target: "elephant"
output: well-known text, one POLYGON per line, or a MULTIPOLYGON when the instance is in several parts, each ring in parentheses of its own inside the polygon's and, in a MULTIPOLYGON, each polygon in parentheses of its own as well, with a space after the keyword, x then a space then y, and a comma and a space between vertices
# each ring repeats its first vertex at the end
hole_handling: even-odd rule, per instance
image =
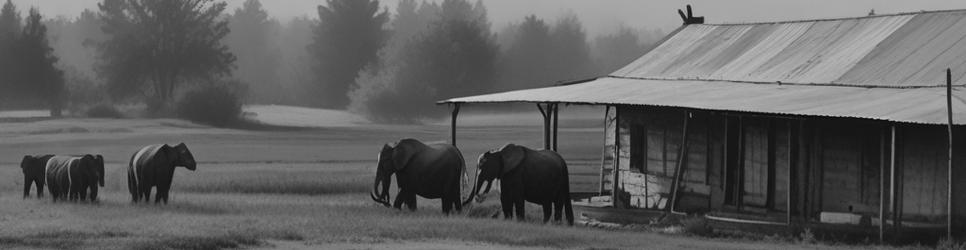
POLYGON ((534 150, 526 147, 513 144, 508 144, 501 148, 483 153, 479 158, 474 187, 464 204, 470 203, 474 197, 478 195, 483 183, 488 183, 482 194, 488 193, 494 180, 499 178, 501 191, 500 196, 503 211, 505 219, 512 219, 515 213, 518 220, 525 221, 525 201, 542 205, 544 214, 543 223, 549 222, 552 211, 555 221, 560 221, 564 208, 568 225, 573 225, 574 220, 569 187, 569 177, 566 163, 558 153, 550 150, 534 150))
POLYGON ((172 181, 175 168, 180 166, 192 171, 196 171, 196 162, 191 152, 183 142, 173 147, 166 144, 160 144, 150 145, 142 148, 132 155, 128 170, 128 187, 132 197, 132 202, 137 203, 142 199, 146 202, 150 202, 150 195, 152 187, 157 187, 155 204, 162 202, 167 205, 169 191, 172 181))
POLYGON ((102 156, 98 155, 84 155, 82 156, 53 156, 47 162, 45 168, 46 183, 49 191, 54 201, 62 200, 77 201, 86 201, 89 197, 91 202, 97 202, 98 186, 104 187, 104 161, 102 156))
POLYGON ((397 142, 385 144, 379 153, 375 181, 370 196, 375 201, 389 207, 391 178, 394 173, 397 181, 398 193, 392 206, 397 209, 401 209, 404 203, 411 211, 415 211, 417 206, 416 195, 430 199, 441 199, 443 213, 448 215, 453 208, 460 213, 463 205, 460 203, 462 183, 460 179, 465 180, 465 161, 459 149, 449 144, 425 144, 415 139, 403 139, 397 142), (381 192, 378 188, 382 185, 381 192))
POLYGON ((27 155, 22 158, 21 165, 22 171, 24 175, 24 181, 23 198, 25 199, 29 197, 31 187, 35 184, 37 191, 37 198, 43 198, 45 179, 45 169, 47 162, 54 155, 39 155, 37 156, 27 155))

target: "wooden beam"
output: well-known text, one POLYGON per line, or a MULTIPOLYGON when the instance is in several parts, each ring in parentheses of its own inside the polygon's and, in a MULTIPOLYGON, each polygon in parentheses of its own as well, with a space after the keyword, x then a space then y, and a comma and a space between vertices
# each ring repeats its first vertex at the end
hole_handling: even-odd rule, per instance
POLYGON ((451 126, 450 130, 451 134, 451 142, 453 146, 456 146, 456 130, 457 118, 460 111, 461 106, 460 103, 454 103, 452 112, 451 117, 451 126))
POLYGON ((559 103, 552 104, 554 105, 552 117, 553 115, 552 137, 553 137, 552 150, 556 152, 558 151, 558 138, 559 132, 558 134, 559 112, 559 103))
POLYGON ((898 237, 898 234, 901 223, 899 220, 900 213, 898 199, 899 192, 897 157, 897 147, 896 143, 897 139, 896 125, 892 124, 891 128, 890 165, 891 170, 890 185, 891 196, 890 201, 892 210, 891 212, 893 223, 893 237, 898 237))
MULTIPOLYGON (((604 154, 606 154, 606 146, 605 147, 602 148, 601 166, 599 182, 600 185, 599 190, 599 195, 603 195, 605 188, 605 183, 604 185, 605 178, 605 174, 604 170, 605 168, 604 164, 606 163, 604 154)), ((605 106, 605 113, 603 127, 605 141, 605 145, 606 145, 607 127, 609 116, 608 118, 609 111, 610 113, 611 106, 605 106)))
POLYGON ((796 169, 795 164, 797 161, 797 154, 795 154, 796 150, 793 129, 794 126, 793 121, 789 120, 787 123, 788 128, 787 132, 788 134, 787 138, 788 146, 788 161, 786 197, 786 211, 787 215, 786 222, 788 227, 792 227, 793 193, 794 170, 796 169))
POLYGON ((885 242, 886 218, 886 202, 887 196, 885 192, 887 188, 885 175, 887 175, 887 130, 880 131, 880 170, 879 191, 880 195, 879 208, 879 230, 878 235, 880 244, 885 242))
POLYGON ((686 165, 683 163, 687 160, 689 134, 688 127, 691 114, 690 111, 685 111, 684 124, 683 122, 682 142, 678 152, 676 165, 674 174, 674 178, 672 181, 672 195, 670 203, 667 207, 669 212, 676 213, 676 204, 680 187, 681 179, 685 170, 686 165))
POLYGON ((543 104, 538 103, 537 105, 538 109, 541 113, 543 120, 544 130, 543 128, 544 136, 544 149, 550 149, 550 115, 552 115, 551 104, 547 104, 546 108, 544 108, 543 104))
POLYGON ((947 178, 947 239, 952 240, 953 207, 953 131, 953 121, 952 104, 951 69, 947 69, 946 76, 946 82, 947 80, 946 89, 947 112, 948 122, 948 144, 947 171, 948 169, 947 178))
POLYGON ((620 108, 616 106, 614 107, 615 115, 615 154, 613 175, 612 188, 612 207, 618 208, 618 201, 617 203, 619 192, 618 190, 619 186, 619 173, 621 153, 620 126, 620 108))

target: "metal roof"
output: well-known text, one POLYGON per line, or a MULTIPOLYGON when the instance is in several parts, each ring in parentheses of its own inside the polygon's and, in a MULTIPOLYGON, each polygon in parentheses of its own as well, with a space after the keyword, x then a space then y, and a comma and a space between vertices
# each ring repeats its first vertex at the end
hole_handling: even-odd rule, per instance
MULTIPOLYGON (((609 76, 586 83, 445 100, 441 103, 490 102, 551 102, 593 104, 623 104, 686 107, 704 109, 803 115, 866 118, 902 122, 945 124, 945 68, 951 68, 955 89, 954 111, 966 108, 960 88, 966 74, 966 10, 956 10, 836 19, 744 24, 692 24, 680 28, 647 54, 609 76)), ((966 124, 966 112, 956 112, 956 124, 966 124)))

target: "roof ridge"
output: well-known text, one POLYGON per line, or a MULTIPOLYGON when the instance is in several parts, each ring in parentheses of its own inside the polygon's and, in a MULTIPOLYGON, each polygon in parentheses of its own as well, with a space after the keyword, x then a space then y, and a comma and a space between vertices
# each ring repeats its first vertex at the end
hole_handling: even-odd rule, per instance
MULTIPOLYGON (((912 89, 935 88, 945 88, 947 84, 925 85, 903 85, 899 86, 881 85, 858 84, 838 83, 811 83, 789 82, 775 81, 777 82, 753 81, 732 80, 716 79, 688 78, 672 78, 650 77, 630 77, 622 76, 608 75, 603 77, 620 79, 641 80, 679 81, 691 81, 714 82, 745 83, 743 84, 774 85, 807 86, 838 87, 850 87, 876 89, 912 89)), ((954 84, 953 87, 966 87, 966 84, 954 84)))
POLYGON ((862 16, 831 18, 805 19, 764 22, 738 22, 734 23, 692 24, 693 25, 722 26, 758 25, 769 24, 784 24, 793 23, 816 22, 832 21, 851 20, 879 18, 899 16, 937 13, 960 12, 966 13, 966 9, 951 9, 947 10, 924 10, 908 12, 903 12, 887 14, 881 14, 862 16))

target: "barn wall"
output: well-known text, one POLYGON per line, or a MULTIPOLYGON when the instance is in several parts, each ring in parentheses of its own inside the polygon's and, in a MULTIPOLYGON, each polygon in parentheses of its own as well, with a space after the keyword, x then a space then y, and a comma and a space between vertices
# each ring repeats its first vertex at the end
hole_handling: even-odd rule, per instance
POLYGON ((934 222, 944 222, 947 209, 947 139, 946 132, 942 126, 905 126, 901 131, 900 137, 904 143, 901 151, 903 155, 901 163, 903 167, 902 176, 903 180, 902 193, 902 208, 903 219, 909 221, 934 222))
POLYGON ((823 131, 817 140, 819 149, 821 153, 816 163, 820 170, 821 181, 817 183, 821 194, 819 207, 820 211, 835 212, 846 212, 866 214, 878 214, 881 163, 881 140, 882 126, 872 123, 850 120, 834 120, 818 123, 816 128, 823 131))

